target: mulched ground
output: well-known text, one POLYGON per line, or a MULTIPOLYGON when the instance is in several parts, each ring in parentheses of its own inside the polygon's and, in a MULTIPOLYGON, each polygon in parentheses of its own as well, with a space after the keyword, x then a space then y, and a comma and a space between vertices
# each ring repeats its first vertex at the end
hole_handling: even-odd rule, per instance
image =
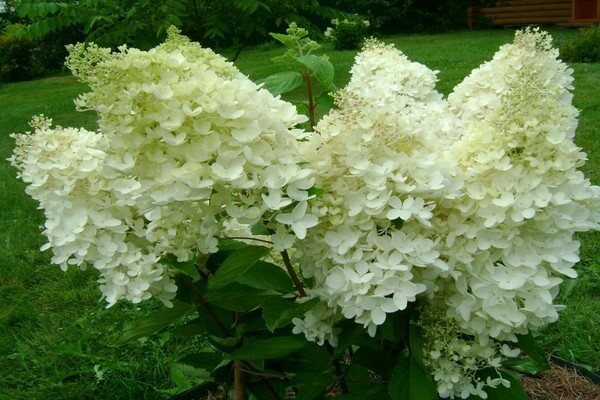
POLYGON ((528 395, 530 400, 600 400, 600 385, 594 383, 587 378, 579 374, 578 371, 572 368, 561 366, 551 361, 551 369, 541 373, 537 376, 533 377, 523 377, 521 381, 528 395))

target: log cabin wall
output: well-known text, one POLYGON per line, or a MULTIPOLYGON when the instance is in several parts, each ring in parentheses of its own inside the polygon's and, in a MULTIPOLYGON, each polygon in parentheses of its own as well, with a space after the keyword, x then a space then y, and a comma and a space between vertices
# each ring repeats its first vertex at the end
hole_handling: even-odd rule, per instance
POLYGON ((469 21, 471 27, 477 26, 477 21, 482 17, 491 22, 492 26, 527 25, 533 24, 538 25, 580 26, 600 23, 600 0, 506 0, 497 1, 495 5, 490 7, 475 7, 470 10, 469 21))

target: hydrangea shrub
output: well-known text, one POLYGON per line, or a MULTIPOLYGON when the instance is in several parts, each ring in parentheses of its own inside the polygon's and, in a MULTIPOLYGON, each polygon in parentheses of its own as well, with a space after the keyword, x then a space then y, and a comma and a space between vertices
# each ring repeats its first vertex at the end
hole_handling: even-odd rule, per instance
POLYGON ((92 91, 77 98, 77 108, 97 111, 99 131, 51 126, 51 120, 39 117, 32 120, 33 134, 14 135, 17 146, 10 160, 46 215, 45 233, 56 265, 98 269, 100 289, 109 306, 122 298, 136 303, 154 297, 173 308, 162 327, 187 315, 186 333, 206 335, 218 357, 191 357, 187 362, 218 377, 231 366, 251 377, 241 391, 249 390, 258 398, 281 398, 291 389, 304 399, 324 398, 325 393, 380 399, 488 398, 525 399, 513 373, 534 364, 543 369, 545 362, 530 334, 556 319, 562 306, 554 303, 562 279, 575 277, 579 246, 574 233, 600 229, 600 187, 592 185, 579 170, 587 156, 573 143, 578 113, 572 105, 572 70, 560 61, 548 35, 537 30, 520 31, 487 62, 472 72, 446 99, 435 89, 436 72, 410 60, 393 46, 369 39, 356 58, 348 85, 335 94, 336 106, 309 133, 297 127, 308 119, 298 114, 295 107, 250 81, 231 64, 171 29, 167 42, 147 52, 123 47, 114 53, 93 45, 72 45, 67 65, 92 91))

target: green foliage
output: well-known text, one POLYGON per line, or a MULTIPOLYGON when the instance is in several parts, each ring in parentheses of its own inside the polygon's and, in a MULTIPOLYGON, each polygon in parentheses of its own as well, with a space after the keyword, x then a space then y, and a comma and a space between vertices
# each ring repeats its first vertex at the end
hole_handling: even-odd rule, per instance
POLYGON ((187 3, 179 0, 169 0, 161 2, 158 6, 155 2, 148 0, 128 0, 117 2, 109 0, 90 0, 59 2, 40 2, 32 0, 24 0, 16 7, 20 16, 29 20, 28 32, 35 38, 40 38, 58 32, 67 28, 80 27, 84 33, 86 39, 108 47, 122 44, 135 45, 141 48, 146 48, 155 45, 164 35, 169 26, 182 24, 181 18, 187 14, 187 3))
POLYGON ((118 1, 106 0, 50 1, 22 0, 17 8, 19 16, 29 21, 28 32, 35 38, 42 37, 69 28, 78 27, 83 32, 85 39, 106 47, 115 47, 124 43, 142 49, 154 46, 164 38, 167 28, 172 25, 179 27, 192 39, 214 47, 225 45, 237 44, 240 52, 252 39, 265 37, 268 31, 288 22, 295 21, 312 24, 311 19, 332 18, 342 15, 333 8, 320 5, 318 1, 290 0, 285 1, 271 0, 225 0, 221 1, 203 0, 168 0, 157 3, 151 0, 132 0, 118 1))
POLYGON ((15 30, 19 27, 14 25, 9 25, 0 37, 0 83, 13 82, 31 79, 42 74, 44 69, 42 63, 35 55, 36 44, 32 39, 26 36, 20 37, 15 34, 15 30))
POLYGON ((477 0, 473 1, 465 0, 438 1, 433 0, 330 0, 328 3, 344 11, 363 15, 369 20, 376 31, 384 33, 415 32, 436 32, 467 27, 467 7, 479 4, 489 4, 491 0, 477 0))
POLYGON ((435 400, 437 397, 436 387, 431 376, 416 360, 413 356, 407 356, 401 358, 395 368, 392 375, 392 379, 389 386, 389 394, 392 400, 435 400))
POLYGON ((356 15, 341 20, 337 19, 332 20, 333 28, 329 27, 325 32, 325 36, 332 42, 336 50, 354 50, 358 49, 366 36, 370 25, 370 22, 356 15))
POLYGON ((593 63, 600 62, 600 25, 595 25, 581 30, 578 35, 572 38, 560 47, 561 56, 565 61, 574 62, 593 63))
POLYGON ((298 27, 296 23, 291 23, 285 34, 271 33, 272 37, 284 45, 287 49, 284 55, 272 58, 274 62, 282 64, 291 69, 291 71, 280 72, 269 76, 259 82, 263 83, 265 88, 275 95, 288 93, 298 88, 304 83, 306 88, 306 100, 299 102, 306 106, 311 130, 316 125, 315 110, 319 104, 326 104, 328 110, 333 104, 331 93, 336 90, 334 83, 334 67, 326 55, 317 56, 311 53, 321 47, 318 43, 310 39, 308 30, 298 27), (320 91, 314 84, 319 83, 320 91))

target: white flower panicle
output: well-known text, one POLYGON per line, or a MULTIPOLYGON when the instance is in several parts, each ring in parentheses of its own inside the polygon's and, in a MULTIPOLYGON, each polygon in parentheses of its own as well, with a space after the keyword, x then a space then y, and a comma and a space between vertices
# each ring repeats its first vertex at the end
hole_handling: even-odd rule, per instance
POLYGON ((445 254, 454 271, 446 296, 449 315, 457 319, 465 331, 483 338, 487 336, 504 340, 515 340, 515 334, 522 334, 556 320, 561 306, 552 304, 563 276, 576 277, 574 265, 578 260, 579 243, 573 237, 574 232, 600 228, 600 187, 592 186, 578 169, 587 157, 573 142, 578 112, 571 104, 572 70, 557 58, 559 52, 551 47, 551 38, 544 32, 529 29, 517 32, 514 43, 503 46, 493 59, 472 72, 448 97, 454 113, 463 120, 465 127, 463 135, 452 147, 453 156, 458 162, 465 176, 464 196, 454 201, 446 219, 445 254))
POLYGON ((350 82, 337 98, 338 106, 316 126, 317 134, 311 139, 318 143, 318 150, 305 156, 317 171, 315 185, 325 192, 310 202, 310 213, 318 217, 319 224, 306 232, 306 238, 297 245, 296 257, 300 262, 304 276, 314 278, 313 296, 318 297, 344 316, 364 325, 372 336, 389 314, 404 309, 429 287, 433 287, 436 276, 446 274, 449 266, 440 258, 439 245, 431 221, 439 202, 457 197, 461 185, 452 162, 444 153, 449 138, 457 135, 458 125, 441 95, 434 90, 435 74, 424 66, 410 61, 394 47, 370 40, 357 57, 350 82), (432 120, 432 114, 440 117, 432 120))
POLYGON ((110 143, 103 134, 80 129, 56 127, 52 129, 50 120, 35 118, 32 124, 36 128, 33 134, 12 135, 16 141, 16 148, 10 161, 19 171, 20 178, 27 184, 26 192, 41 205, 46 218, 44 234, 49 241, 42 249, 52 248, 53 253, 52 262, 59 265, 64 271, 72 264, 84 269, 90 263, 100 272, 100 288, 109 305, 114 304, 120 297, 136 303, 154 296, 169 305, 177 289, 165 266, 160 263, 158 255, 152 252, 150 243, 140 238, 135 231, 136 219, 135 211, 127 205, 116 202, 120 194, 102 174, 110 143))
MULTIPOLYGON (((77 100, 79 109, 92 109, 98 113, 100 133, 85 132, 71 129, 39 130, 32 137, 24 136, 19 140, 35 142, 32 146, 19 145, 14 162, 42 153, 36 163, 42 166, 48 163, 42 140, 57 141, 67 137, 52 162, 69 164, 70 169, 56 168, 50 172, 56 174, 59 185, 72 184, 76 189, 77 204, 70 207, 49 226, 46 233, 49 238, 70 232, 71 247, 58 249, 54 239, 48 244, 61 254, 55 261, 60 264, 92 264, 102 272, 103 293, 110 305, 121 298, 137 301, 157 296, 167 303, 175 294, 168 267, 159 261, 169 255, 186 262, 198 254, 214 252, 225 221, 232 218, 247 225, 266 220, 278 234, 280 248, 290 247, 295 235, 302 237, 303 230, 316 224, 316 217, 307 211, 306 202, 315 178, 301 157, 305 133, 293 126, 306 120, 291 104, 283 101, 256 85, 220 56, 191 42, 172 28, 165 43, 149 51, 121 48, 115 54, 91 44, 87 48, 80 44, 71 47, 67 64, 79 79, 89 84, 92 90, 77 100), (86 152, 92 154, 84 161, 72 162, 72 158, 86 152), (92 252, 79 240, 96 243, 92 252), (293 218, 285 218, 287 205, 293 208, 293 218), (164 282, 163 291, 156 282, 164 282)), ((68 189, 55 189, 46 184, 48 173, 38 168, 32 181, 40 186, 39 200, 67 198, 68 189)))

